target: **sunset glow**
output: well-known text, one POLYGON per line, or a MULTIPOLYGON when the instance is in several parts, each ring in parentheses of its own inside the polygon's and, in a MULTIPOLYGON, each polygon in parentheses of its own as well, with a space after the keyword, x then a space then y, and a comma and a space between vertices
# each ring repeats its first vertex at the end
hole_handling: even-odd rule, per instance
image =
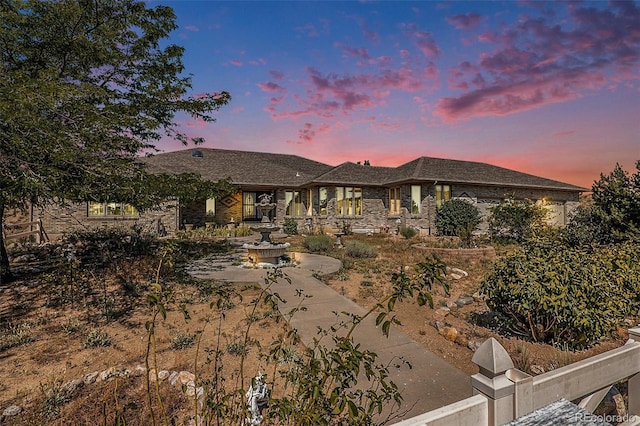
MULTIPOLYGON (((589 188, 601 173, 609 173, 618 162, 629 172, 640 158, 640 5, 636 2, 461 1, 457 2, 223 1, 150 1, 150 6, 165 4, 175 9, 180 28, 173 33, 171 42, 185 47, 185 72, 193 75, 193 94, 226 90, 232 94, 232 101, 217 114, 217 122, 210 124, 181 118, 181 126, 188 135, 205 137, 205 147, 295 154, 332 165, 367 160, 373 165, 396 166, 420 156, 428 156, 485 162, 589 188)), ((164 141, 158 147, 166 151, 184 148, 178 142, 164 141)))

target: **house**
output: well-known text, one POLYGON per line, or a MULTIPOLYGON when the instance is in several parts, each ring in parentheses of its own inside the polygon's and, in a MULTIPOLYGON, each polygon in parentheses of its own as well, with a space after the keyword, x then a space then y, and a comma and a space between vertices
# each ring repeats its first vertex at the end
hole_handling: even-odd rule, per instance
POLYGON ((489 209, 508 196, 539 201, 550 210, 550 222, 564 226, 568 214, 578 203, 580 194, 585 188, 484 163, 425 157, 421 157, 396 167, 373 166, 367 161, 360 163, 347 162, 334 166, 293 155, 232 150, 202 148, 164 153, 142 159, 153 173, 196 173, 206 179, 215 181, 228 178, 239 188, 239 192, 219 199, 204 200, 184 207, 172 201, 155 211, 139 213, 131 206, 117 203, 90 203, 65 209, 48 209, 40 215, 47 233, 55 235, 83 226, 137 225, 150 231, 160 227, 170 233, 186 225, 203 226, 208 223, 225 224, 248 223, 262 219, 255 207, 262 194, 269 194, 277 205, 270 215, 272 221, 281 225, 288 217, 297 221, 299 228, 320 231, 338 230, 346 225, 356 232, 377 232, 402 225, 415 227, 427 235, 435 233, 435 210, 446 200, 457 198, 464 199, 476 205, 484 216, 488 215, 489 209))

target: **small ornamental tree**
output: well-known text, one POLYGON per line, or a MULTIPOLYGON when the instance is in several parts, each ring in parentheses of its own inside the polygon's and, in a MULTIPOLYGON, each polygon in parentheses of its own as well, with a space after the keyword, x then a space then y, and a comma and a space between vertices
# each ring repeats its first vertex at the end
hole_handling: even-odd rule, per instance
POLYGON ((436 209, 435 224, 439 235, 450 236, 456 236, 469 235, 476 230, 478 226, 482 221, 480 213, 477 207, 469 202, 459 199, 453 199, 445 202, 440 207, 436 209))
POLYGON ((529 200, 516 200, 512 196, 503 200, 496 206, 491 209, 491 213, 488 220, 488 231, 489 235, 492 240, 505 243, 512 242, 520 243, 533 235, 537 231, 543 229, 546 225, 546 221, 547 211, 542 207, 529 200))

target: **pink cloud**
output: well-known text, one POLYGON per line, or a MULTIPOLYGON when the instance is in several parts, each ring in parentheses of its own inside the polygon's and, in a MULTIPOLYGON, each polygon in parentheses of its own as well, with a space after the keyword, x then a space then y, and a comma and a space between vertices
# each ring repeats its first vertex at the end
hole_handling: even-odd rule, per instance
POLYGON ((197 26, 193 25, 188 25, 184 27, 185 30, 193 32, 198 32, 199 30, 199 28, 197 26))
POLYGON ((301 129, 298 130, 298 139, 294 141, 295 140, 287 140, 287 143, 300 145, 313 143, 316 136, 319 135, 328 133, 331 129, 330 125, 326 123, 320 123, 319 125, 315 125, 306 121, 301 129))
POLYGON ((446 18, 447 22, 456 28, 462 30, 473 28, 478 26, 484 19, 482 16, 474 12, 469 13, 456 15, 446 18))
POLYGON ((371 59, 370 58, 367 49, 362 47, 360 48, 355 48, 347 46, 339 42, 335 42, 333 46, 340 48, 345 56, 355 57, 367 60, 371 59))
POLYGON ((418 29, 416 24, 406 24, 402 26, 405 28, 406 33, 413 41, 426 58, 433 59, 440 58, 441 52, 431 33, 426 32, 418 29))
POLYGON ((283 72, 275 70, 270 70, 269 73, 274 80, 279 81, 283 80, 285 76, 285 75, 283 72))
POLYGON ((230 64, 235 66, 240 67, 243 65, 242 61, 238 60, 230 60, 229 62, 230 64))
POLYGON ((239 113, 245 110, 245 107, 243 106, 237 106, 239 107, 234 107, 232 110, 233 113, 239 113))
POLYGON ((463 91, 461 95, 439 99, 435 113, 448 122, 475 116, 511 114, 548 104, 582 97, 589 91, 613 86, 621 80, 628 82, 628 75, 633 74, 637 78, 637 69, 640 62, 640 9, 632 2, 617 2, 607 9, 584 7, 577 3, 571 3, 568 7, 570 22, 564 26, 548 22, 546 17, 534 17, 522 16, 516 25, 504 28, 500 33, 486 33, 481 36, 484 41, 496 44, 494 51, 481 54, 476 63, 464 62, 450 70, 448 78, 449 88, 463 91))
POLYGON ((199 118, 194 118, 196 119, 190 119, 186 121, 185 125, 187 128, 194 129, 201 129, 206 127, 207 123, 203 120, 199 118))
POLYGON ((259 83, 257 84, 260 89, 265 92, 272 93, 280 93, 285 92, 285 89, 281 86, 276 83, 272 82, 269 82, 265 83, 259 83))

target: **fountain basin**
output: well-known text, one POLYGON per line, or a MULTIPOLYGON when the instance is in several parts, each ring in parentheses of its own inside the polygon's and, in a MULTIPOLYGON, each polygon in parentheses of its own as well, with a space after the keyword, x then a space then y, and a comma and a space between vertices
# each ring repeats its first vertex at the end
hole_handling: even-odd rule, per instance
POLYGON ((264 264, 278 265, 280 257, 284 256, 286 249, 291 245, 288 243, 281 243, 277 244, 273 243, 262 242, 258 243, 252 244, 247 243, 243 245, 243 248, 247 249, 249 262, 255 265, 264 264))

